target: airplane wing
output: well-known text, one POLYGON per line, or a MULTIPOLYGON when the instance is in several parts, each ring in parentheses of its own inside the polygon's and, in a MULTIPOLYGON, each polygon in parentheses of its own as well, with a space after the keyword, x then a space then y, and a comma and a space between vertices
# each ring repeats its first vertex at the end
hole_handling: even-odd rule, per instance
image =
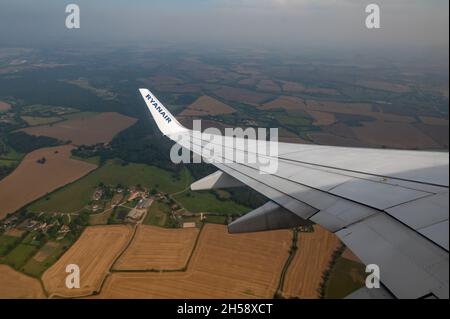
POLYGON ((245 148, 245 139, 238 137, 224 138, 225 142, 221 146, 226 150, 220 154, 209 155, 208 150, 219 142, 211 135, 184 128, 148 89, 139 89, 158 127, 164 135, 197 154, 217 167, 219 171, 191 184, 193 190, 233 187, 246 185, 269 198, 269 202, 236 220, 228 226, 229 232, 235 233, 297 227, 307 221, 319 224, 335 234, 366 264, 377 264, 380 270, 380 279, 383 285, 378 294, 363 288, 354 297, 441 298, 449 298, 449 153, 443 152, 408 151, 278 143, 277 157, 262 151, 259 144, 256 153, 245 148), (277 171, 269 170, 262 164, 272 160, 277 162, 277 171), (245 157, 254 156, 257 160, 253 163, 235 160, 239 156, 245 157))

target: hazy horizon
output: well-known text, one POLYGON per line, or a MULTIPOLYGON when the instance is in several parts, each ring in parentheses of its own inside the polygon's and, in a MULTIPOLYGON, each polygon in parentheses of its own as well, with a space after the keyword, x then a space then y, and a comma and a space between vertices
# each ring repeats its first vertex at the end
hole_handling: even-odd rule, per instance
POLYGON ((442 63, 448 59, 448 16, 449 2, 444 0, 398 0, 394 1, 326 0, 220 0, 213 1, 197 0, 188 2, 179 0, 159 1, 130 0, 125 3, 115 0, 77 1, 63 2, 47 0, 36 1, 24 0, 3 0, 0 6, 0 47, 14 46, 33 47, 51 47, 103 45, 126 45, 147 46, 170 45, 213 48, 260 47, 278 51, 311 49, 315 50, 360 51, 390 53, 435 54, 442 63), (367 15, 364 10, 368 3, 377 3, 381 8, 381 29, 366 30, 364 22, 367 15), (81 28, 76 30, 65 29, 64 22, 66 17, 65 6, 70 3, 79 4, 81 13, 81 28))

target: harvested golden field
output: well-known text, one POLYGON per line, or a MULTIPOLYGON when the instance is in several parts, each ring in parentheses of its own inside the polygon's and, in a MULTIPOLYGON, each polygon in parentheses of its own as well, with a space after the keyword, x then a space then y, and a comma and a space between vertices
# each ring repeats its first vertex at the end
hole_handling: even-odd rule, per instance
POLYGON ((200 116, 213 115, 230 114, 235 112, 235 109, 211 97, 207 96, 201 96, 184 110, 180 114, 180 116, 200 116))
POLYGON ((6 111, 10 109, 11 107, 12 106, 8 103, 1 101, 0 102, 0 112, 2 111, 6 111))
POLYGON ((366 122, 360 127, 352 127, 352 128, 359 140, 369 145, 382 146, 405 149, 413 148, 426 149, 439 148, 439 145, 431 138, 412 125, 407 123, 393 123, 378 121, 366 122))
POLYGON ((197 246, 186 271, 180 272, 113 273, 107 280, 99 296, 101 298, 272 298, 277 287, 281 271, 287 259, 292 239, 292 232, 287 230, 242 234, 228 234, 226 227, 222 225, 206 224, 202 230, 197 246))
POLYGON ((356 84, 364 87, 377 90, 381 90, 398 93, 402 93, 409 92, 410 90, 409 86, 398 84, 392 83, 384 81, 376 80, 361 80, 356 82, 356 84))
POLYGON ((336 235, 327 231, 321 227, 315 224, 313 233, 299 233, 298 243, 297 244, 298 248, 286 274, 283 293, 286 297, 293 298, 316 298, 319 296, 317 291, 322 281, 322 275, 324 271, 328 269, 329 263, 331 260, 332 254, 340 245, 340 241, 336 235))
POLYGON ((321 126, 334 124, 336 121, 334 114, 325 112, 309 110, 307 113, 309 113, 314 119, 313 125, 321 126))
POLYGON ((21 130, 29 134, 39 136, 47 136, 66 141, 69 140, 76 145, 92 145, 92 144, 109 142, 116 134, 132 125, 136 122, 136 119, 113 112, 106 112, 93 115, 89 115, 78 117, 51 125, 45 125, 26 128, 21 130))
POLYGON ((264 104, 263 105, 259 107, 264 110, 280 109, 284 109, 290 111, 306 110, 306 105, 303 99, 297 97, 285 96, 281 96, 274 100, 264 104))
POLYGON ((225 86, 222 86, 221 88, 214 91, 214 94, 226 100, 235 101, 245 103, 252 105, 256 105, 270 98, 271 95, 264 93, 258 93, 251 90, 244 89, 225 86))
POLYGON ((421 123, 417 123, 419 124, 415 124, 415 127, 419 129, 425 134, 432 138, 435 142, 439 144, 440 148, 448 149, 449 147, 449 126, 447 125, 429 125, 421 123))
POLYGON ((279 135, 278 140, 281 142, 291 143, 304 144, 311 144, 311 142, 310 142, 299 137, 299 136, 292 132, 283 128, 280 128, 279 131, 279 135))
POLYGON ((17 271, 6 265, 0 264, 0 299, 32 298, 46 298, 46 297, 39 281, 31 277, 25 275, 17 271))
POLYGON ((54 147, 38 149, 26 155, 18 167, 9 175, 0 181, 0 219, 4 218, 6 214, 11 213, 22 207, 32 201, 66 184, 74 181, 96 168, 96 165, 81 161, 70 159, 72 146, 68 145, 54 147), (44 164, 37 163, 38 160, 43 158, 47 159, 44 164))
POLYGON ((71 248, 51 267, 42 275, 42 280, 46 289, 50 295, 69 297, 81 296, 91 294, 99 289, 113 262, 126 246, 128 243, 132 234, 132 227, 124 225, 111 225, 107 226, 99 226, 87 227, 81 236, 71 248), (80 289, 68 289, 65 284, 65 279, 68 274, 65 270, 68 264, 75 264, 79 266, 80 270, 80 289))
POLYGON ((143 225, 139 225, 135 236, 130 246, 114 265, 115 270, 172 270, 184 268, 186 264, 194 246, 195 241, 199 232, 199 228, 174 229, 143 225))
POLYGON ((440 125, 449 126, 449 120, 444 118, 431 117, 425 116, 419 116, 420 120, 425 124, 432 125, 440 125))

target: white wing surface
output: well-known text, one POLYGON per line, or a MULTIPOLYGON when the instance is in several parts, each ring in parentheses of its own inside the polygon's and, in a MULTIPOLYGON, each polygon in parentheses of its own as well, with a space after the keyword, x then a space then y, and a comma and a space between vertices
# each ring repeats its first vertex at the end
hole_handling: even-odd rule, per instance
POLYGON ((391 295, 400 298, 449 297, 448 279, 449 275, 449 154, 445 152, 429 152, 341 147, 279 143, 276 159, 264 152, 250 152, 239 137, 225 138, 223 154, 209 156, 205 149, 216 143, 212 135, 192 131, 183 127, 148 89, 139 89, 157 125, 164 135, 211 162, 219 171, 191 185, 192 189, 207 189, 233 187, 245 184, 270 199, 268 203, 235 221, 229 225, 229 232, 246 232, 295 227, 307 221, 319 224, 335 234, 366 264, 377 264, 380 269, 380 277, 385 292, 382 296, 391 295), (275 159, 278 165, 276 172, 268 171, 266 166, 259 164, 275 159), (235 160, 239 156, 254 156, 258 160, 253 164, 235 160))

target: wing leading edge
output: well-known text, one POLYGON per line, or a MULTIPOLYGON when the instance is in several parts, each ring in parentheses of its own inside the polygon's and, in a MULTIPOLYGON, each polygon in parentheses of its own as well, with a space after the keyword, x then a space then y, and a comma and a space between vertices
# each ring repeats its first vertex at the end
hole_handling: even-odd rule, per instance
MULTIPOLYGON (((449 178, 449 153, 371 149, 279 143, 277 160, 278 168, 276 172, 264 172, 265 166, 236 161, 226 151, 218 157, 208 157, 203 150, 213 142, 210 134, 197 134, 183 127, 148 89, 139 89, 159 129, 168 137, 182 146, 200 155, 217 167, 220 171, 193 184, 194 189, 224 188, 245 184, 269 198, 270 202, 228 225, 230 233, 295 227, 306 222, 314 222, 333 232, 366 264, 377 264, 381 269, 380 278, 388 292, 399 298, 418 298, 431 295, 441 298, 449 298, 448 278, 449 270, 448 256, 449 178)), ((244 156, 254 155, 259 159, 267 159, 267 154, 250 154, 236 136, 230 145, 234 153, 244 156)))

